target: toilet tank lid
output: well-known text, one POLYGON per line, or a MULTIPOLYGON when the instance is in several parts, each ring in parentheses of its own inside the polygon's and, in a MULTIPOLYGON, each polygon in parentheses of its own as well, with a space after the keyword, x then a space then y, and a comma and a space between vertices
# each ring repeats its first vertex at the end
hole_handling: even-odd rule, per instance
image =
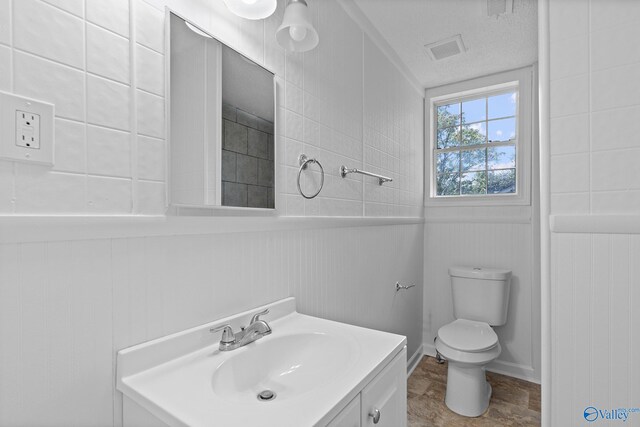
POLYGON ((484 280, 505 280, 511 277, 511 270, 479 267, 472 267, 456 266, 449 268, 449 275, 452 277, 470 278, 484 280))

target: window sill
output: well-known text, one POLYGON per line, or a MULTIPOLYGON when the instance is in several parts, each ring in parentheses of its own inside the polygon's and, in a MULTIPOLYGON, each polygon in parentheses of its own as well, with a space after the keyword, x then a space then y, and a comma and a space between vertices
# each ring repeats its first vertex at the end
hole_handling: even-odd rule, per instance
POLYGON ((517 195, 511 196, 483 196, 468 198, 437 198, 429 196, 425 196, 425 207, 468 207, 491 206, 527 206, 531 204, 529 198, 517 195))

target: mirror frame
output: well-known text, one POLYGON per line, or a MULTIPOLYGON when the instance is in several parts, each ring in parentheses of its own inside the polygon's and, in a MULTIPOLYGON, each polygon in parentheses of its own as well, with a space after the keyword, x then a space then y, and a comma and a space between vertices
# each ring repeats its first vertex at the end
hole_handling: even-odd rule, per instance
MULTIPOLYGON (((165 6, 165 44, 164 62, 165 80, 164 84, 165 98, 165 206, 167 215, 174 216, 280 216, 279 197, 278 161, 279 155, 279 123, 277 74, 272 70, 257 62, 235 47, 230 45, 173 9, 165 6), (219 205, 195 205, 173 204, 171 200, 171 70, 171 18, 172 14, 199 31, 240 55, 252 63, 268 72, 273 76, 274 139, 274 208, 266 208, 227 206, 222 205, 221 196, 219 205)), ((220 149, 220 154, 216 159, 216 175, 221 181, 221 168, 222 134, 217 136, 216 146, 220 149)), ((222 119, 222 111, 220 111, 220 122, 222 119)), ((222 109, 222 101, 219 108, 222 109)))

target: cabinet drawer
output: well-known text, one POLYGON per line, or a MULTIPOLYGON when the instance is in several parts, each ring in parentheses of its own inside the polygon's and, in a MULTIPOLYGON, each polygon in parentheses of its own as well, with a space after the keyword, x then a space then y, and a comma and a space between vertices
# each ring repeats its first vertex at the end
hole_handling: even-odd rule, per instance
POLYGON ((406 346, 361 392, 361 414, 362 426, 389 427, 407 427, 407 409, 406 390, 407 384, 406 361, 406 346), (379 410, 379 418, 377 423, 374 422, 374 416, 379 410))
POLYGON ((360 394, 358 394, 326 427, 361 427, 360 418, 361 417, 360 394))

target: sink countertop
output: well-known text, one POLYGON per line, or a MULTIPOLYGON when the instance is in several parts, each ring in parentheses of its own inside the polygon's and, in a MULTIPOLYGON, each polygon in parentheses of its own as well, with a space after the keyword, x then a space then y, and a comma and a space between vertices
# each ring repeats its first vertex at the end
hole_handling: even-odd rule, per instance
POLYGON ((294 297, 280 301, 185 331, 132 347, 118 352, 117 389, 170 426, 274 426, 321 426, 327 424, 406 345, 406 337, 304 315, 296 312, 294 297), (222 352, 218 349, 220 334, 210 334, 210 328, 229 323, 238 331, 241 321, 247 322, 250 316, 265 308, 270 308, 270 314, 263 317, 270 325, 273 333, 234 351, 222 352), (254 392, 264 384, 252 384, 252 380, 262 378, 273 365, 278 375, 262 382, 278 394, 273 401, 259 402, 254 392), (286 383, 290 378, 295 378, 298 382, 286 383), (281 348, 283 352, 282 357, 277 353, 281 348))

